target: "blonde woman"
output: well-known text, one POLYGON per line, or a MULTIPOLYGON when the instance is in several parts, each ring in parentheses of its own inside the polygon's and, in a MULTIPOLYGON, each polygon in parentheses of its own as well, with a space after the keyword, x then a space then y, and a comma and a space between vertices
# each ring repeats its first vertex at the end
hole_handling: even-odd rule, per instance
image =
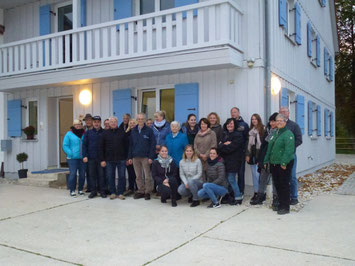
POLYGON ((222 141, 223 135, 223 129, 221 125, 220 124, 220 118, 216 112, 211 112, 208 116, 207 118, 210 123, 211 127, 210 127, 212 131, 214 131, 216 135, 217 141, 217 145, 222 141))
POLYGON ((183 157, 179 164, 180 173, 180 177, 183 183, 178 187, 178 193, 182 196, 188 196, 191 203, 190 207, 195 207, 200 204, 199 199, 197 193, 202 187, 203 183, 202 176, 202 164, 200 160, 195 153, 192 145, 187 145, 184 150, 183 157))

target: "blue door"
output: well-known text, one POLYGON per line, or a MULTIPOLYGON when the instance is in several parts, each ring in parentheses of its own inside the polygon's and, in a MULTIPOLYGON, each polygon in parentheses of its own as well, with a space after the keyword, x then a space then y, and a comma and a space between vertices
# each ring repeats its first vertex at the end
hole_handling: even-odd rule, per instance
POLYGON ((124 89, 114 90, 113 93, 113 115, 117 117, 118 121, 119 125, 122 121, 122 118, 124 114, 129 113, 127 114, 131 114, 131 105, 132 107, 131 100, 131 90, 129 87, 128 89, 124 89))
POLYGON ((175 120, 180 121, 178 122, 182 123, 186 121, 189 114, 195 114, 197 119, 198 119, 198 115, 199 109, 198 110, 199 102, 199 84, 197 83, 188 83, 184 84, 176 84, 175 87, 175 120))

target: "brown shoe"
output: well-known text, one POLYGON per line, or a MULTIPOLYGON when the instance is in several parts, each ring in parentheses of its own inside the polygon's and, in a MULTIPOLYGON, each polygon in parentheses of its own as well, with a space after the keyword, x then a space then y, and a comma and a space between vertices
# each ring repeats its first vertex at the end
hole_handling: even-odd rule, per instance
POLYGON ((116 196, 115 194, 111 194, 110 197, 111 200, 113 200, 117 197, 116 196))
POLYGON ((134 196, 134 199, 138 199, 146 197, 145 196, 145 194, 144 193, 140 193, 136 192, 134 196))
POLYGON ((116 198, 122 199, 120 200, 125 200, 125 196, 121 194, 116 198))
POLYGON ((147 200, 150 200, 151 198, 149 193, 146 193, 144 197, 146 201, 147 200))

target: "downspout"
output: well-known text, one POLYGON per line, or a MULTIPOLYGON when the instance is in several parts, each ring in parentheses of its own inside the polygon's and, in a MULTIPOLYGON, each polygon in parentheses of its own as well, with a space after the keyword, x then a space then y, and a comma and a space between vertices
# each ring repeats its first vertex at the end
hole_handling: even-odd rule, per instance
POLYGON ((271 15, 270 17, 270 1, 273 1, 271 0, 265 0, 265 54, 265 87, 264 85, 265 91, 265 116, 264 121, 268 121, 268 119, 271 114, 271 61, 271 44, 270 31, 271 33, 270 27, 271 23, 270 22, 271 15))

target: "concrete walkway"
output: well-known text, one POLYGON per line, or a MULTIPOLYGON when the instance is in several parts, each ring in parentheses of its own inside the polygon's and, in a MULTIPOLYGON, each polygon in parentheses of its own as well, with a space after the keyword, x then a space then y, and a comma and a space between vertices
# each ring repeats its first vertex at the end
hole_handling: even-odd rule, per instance
POLYGON ((303 265, 355 265, 355 237, 354 233, 355 221, 355 197, 333 194, 316 198, 299 212, 283 216, 279 216, 266 207, 229 206, 225 205, 218 209, 206 209, 207 203, 191 209, 185 200, 179 201, 176 209, 167 204, 162 204, 156 198, 150 201, 127 199, 123 201, 97 198, 89 201, 86 197, 70 198, 65 190, 24 186, 8 184, 0 184, 0 265, 142 265, 146 264, 157 265, 303 265))

